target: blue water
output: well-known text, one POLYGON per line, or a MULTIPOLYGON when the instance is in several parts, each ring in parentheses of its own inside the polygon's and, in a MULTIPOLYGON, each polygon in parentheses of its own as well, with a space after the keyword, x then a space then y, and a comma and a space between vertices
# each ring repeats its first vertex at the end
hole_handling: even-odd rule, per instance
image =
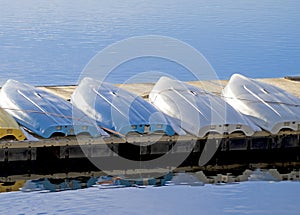
MULTIPOLYGON (((81 72, 95 54, 111 44, 133 36, 156 35, 167 36, 178 39, 191 45, 204 55, 213 67, 220 79, 227 79, 234 73, 240 73, 250 77, 277 77, 300 74, 300 32, 299 28, 300 16, 300 2, 296 0, 285 1, 269 0, 261 1, 255 0, 233 1, 215 0, 211 1, 199 0, 182 1, 178 0, 167 0, 163 1, 147 0, 118 1, 82 0, 75 1, 67 0, 22 0, 15 2, 0 0, 0 85, 10 78, 36 85, 51 85, 76 84, 81 72)), ((124 82, 134 73, 156 70, 169 73, 184 80, 190 80, 192 77, 182 75, 182 70, 166 61, 156 61, 152 59, 129 64, 119 69, 109 81, 114 82, 124 82)))
POLYGON ((114 189, 100 190, 96 188, 91 188, 80 190, 49 193, 43 193, 39 192, 29 193, 13 192, 0 194, 0 213, 9 215, 22 214, 58 214, 76 214, 80 215, 87 214, 110 214, 114 215, 118 214, 122 215, 126 214, 143 215, 159 214, 163 215, 167 214, 178 215, 186 214, 190 215, 245 215, 298 215, 300 210, 299 201, 299 195, 300 189, 299 182, 280 182, 276 183, 268 182, 245 182, 240 184, 234 184, 221 186, 215 185, 208 185, 197 187, 186 186, 156 187, 148 187, 144 189, 134 188, 114 189))
MULTIPOLYGON (((220 79, 227 79, 234 73, 240 73, 250 77, 280 77, 300 74, 300 1, 296 0, 285 1, 273 0, 245 0, 241 1, 227 0, 167 0, 161 1, 149 0, 115 1, 93 0, 24 0, 14 1, 0 0, 0 85, 10 78, 36 85, 61 85, 76 84, 83 69, 96 54, 111 44, 130 37, 149 35, 160 35, 175 38, 189 44, 203 54, 215 70, 220 79)), ((100 191, 93 188, 82 190, 53 193, 36 193, 32 194, 17 192, 0 194, 0 211, 4 214, 124 214, 128 213, 135 214, 218 214, 298 214, 300 209, 298 205, 300 182, 271 183, 257 182, 222 187, 210 185, 198 188, 184 187, 135 189, 100 191)), ((116 83, 124 82, 138 72, 157 71, 171 74, 181 80, 190 80, 194 78, 184 74, 184 68, 167 60, 152 58, 129 61, 115 70, 109 81, 116 83)), ((151 81, 147 76, 143 81, 151 81)))

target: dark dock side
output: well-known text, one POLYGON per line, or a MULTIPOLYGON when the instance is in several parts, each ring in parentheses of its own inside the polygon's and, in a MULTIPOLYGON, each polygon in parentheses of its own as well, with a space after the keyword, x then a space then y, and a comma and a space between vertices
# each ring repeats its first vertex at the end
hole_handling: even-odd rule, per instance
POLYGON ((142 137, 132 137, 125 140, 116 137, 106 138, 105 141, 82 136, 79 142, 76 137, 58 137, 35 142, 27 141, 20 142, 4 141, 1 142, 0 156, 0 176, 3 181, 10 180, 31 179, 48 176, 62 177, 75 176, 92 176, 102 171, 91 161, 106 163, 109 169, 109 163, 118 162, 118 159, 114 160, 118 155, 124 158, 135 161, 133 166, 126 166, 118 165, 120 169, 114 169, 114 171, 125 174, 143 169, 145 173, 150 172, 154 172, 158 169, 165 168, 173 168, 170 166, 166 166, 162 163, 154 168, 148 169, 147 166, 142 166, 143 161, 159 158, 167 153, 171 159, 176 159, 181 156, 186 156, 186 159, 180 164, 179 168, 189 171, 197 171, 201 170, 209 174, 219 174, 233 173, 240 174, 246 169, 264 168, 271 169, 276 168, 281 173, 286 173, 295 169, 299 169, 300 165, 299 157, 300 153, 300 132, 294 132, 286 131, 276 135, 270 135, 264 132, 259 133, 251 137, 246 137, 240 134, 236 134, 223 136, 217 135, 210 135, 206 138, 197 139, 197 138, 190 136, 161 137, 157 142, 157 137, 152 136, 142 137), (216 147, 216 153, 204 164, 199 164, 200 157, 203 157, 208 148, 216 147), (156 143, 147 145, 155 139, 156 143), (140 163, 141 166, 135 166, 140 163))

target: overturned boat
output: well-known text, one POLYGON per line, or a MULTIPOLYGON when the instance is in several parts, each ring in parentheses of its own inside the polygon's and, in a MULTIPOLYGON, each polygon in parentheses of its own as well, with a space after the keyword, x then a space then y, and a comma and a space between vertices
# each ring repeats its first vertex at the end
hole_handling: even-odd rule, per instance
POLYGON ((140 97, 120 88, 114 86, 108 83, 101 82, 87 77, 82 79, 78 86, 72 95, 71 99, 72 103, 86 114, 95 120, 100 126, 108 128, 123 135, 127 135, 128 133, 135 132, 142 134, 147 133, 162 133, 171 136, 175 134, 175 129, 179 130, 179 134, 181 130, 174 127, 168 117, 159 111, 151 104, 140 97))
POLYGON ((63 99, 51 93, 23 83, 13 80, 8 80, 3 86, 0 93, 0 106, 15 118, 17 122, 32 132, 44 138, 50 138, 53 134, 74 135, 82 133, 87 133, 94 137, 108 134, 91 122, 93 121, 79 110, 74 107, 73 111, 77 113, 77 118, 72 117, 72 105, 63 99))
POLYGON ((244 116, 238 112, 221 98, 204 90, 177 80, 174 80, 167 77, 161 77, 155 85, 149 95, 150 102, 161 111, 176 119, 178 124, 186 131, 198 137, 203 137, 209 133, 217 133, 222 134, 226 133, 241 132, 248 136, 253 135, 255 131, 259 131, 260 129, 244 116))
POLYGON ((0 108, 0 139, 6 137, 8 137, 13 136, 15 139, 20 140, 24 140, 25 138, 25 136, 21 130, 19 126, 12 116, 7 113, 4 109, 0 108))
POLYGON ((227 85, 224 89, 222 93, 226 101, 242 113, 248 116, 252 121, 265 130, 273 134, 275 134, 284 129, 288 129, 296 131, 300 129, 300 99, 297 97, 275 86, 245 77, 239 74, 234 74, 230 79, 227 85))

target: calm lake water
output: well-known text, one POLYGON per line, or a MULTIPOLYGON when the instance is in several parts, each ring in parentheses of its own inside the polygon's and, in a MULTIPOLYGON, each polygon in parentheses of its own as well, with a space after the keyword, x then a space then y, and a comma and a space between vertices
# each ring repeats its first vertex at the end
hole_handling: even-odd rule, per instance
MULTIPOLYGON (((149 35, 160 35, 175 38, 192 46, 204 55, 213 67, 220 79, 227 79, 234 73, 240 73, 250 77, 280 77, 300 74, 300 1, 296 0, 285 1, 273 0, 245 0, 241 1, 223 0, 191 0, 187 1, 175 0, 156 1, 152 0, 113 1, 91 0, 50 0, 26 0, 14 1, 0 0, 0 86, 9 78, 35 85, 61 85, 76 84, 80 74, 89 61, 100 51, 111 44, 130 37, 149 35)), ((299 214, 300 208, 297 201, 300 196, 300 183, 296 182, 271 183, 267 182, 247 182, 239 184, 224 186, 209 185, 202 187, 168 187, 139 189, 133 188, 103 191, 93 188, 55 193, 25 193, 17 192, 0 194, 0 214, 184 214, 299 214)), ((193 80, 189 75, 183 75, 180 66, 166 60, 150 58, 128 62, 117 69, 108 80, 115 83, 124 82, 136 73, 148 71, 158 71, 168 73, 182 80, 193 80)), ((143 81, 151 81, 148 76, 143 81)))
POLYGON ((192 214, 196 215, 200 214, 207 215, 241 215, 245 214, 266 215, 298 215, 300 208, 298 202, 300 189, 299 182, 267 182, 246 182, 238 184, 218 185, 208 185, 197 187, 186 186, 148 187, 144 189, 134 188, 113 189, 101 190, 94 188, 90 188, 81 190, 46 193, 37 192, 29 193, 13 192, 0 194, 0 214, 14 214, 52 214, 75 214, 79 215, 86 214, 130 214, 135 215, 146 214, 173 215, 192 214))
MULTIPOLYGON (((152 0, 138 1, 140 0, 122 1, 80 0, 76 1, 66 0, 22 0, 17 3, 4 0, 0 0, 0 85, 10 78, 36 85, 60 85, 77 83, 80 73, 93 56, 107 46, 120 40, 135 36, 152 35, 162 35, 178 39, 189 44, 203 54, 212 65, 220 79, 227 79, 234 73, 240 73, 250 77, 279 77, 300 74, 300 32, 299 28, 300 20, 300 2, 296 0, 287 1, 267 0, 263 1, 251 0, 240 1, 206 0, 192 0, 188 1, 172 0, 158 1, 152 0)), ((181 70, 161 59, 132 62, 120 68, 108 81, 122 83, 135 73, 154 70, 170 73, 174 76, 184 80, 191 80, 190 76, 181 74, 181 70)), ((151 81, 145 77, 144 81, 151 81)))

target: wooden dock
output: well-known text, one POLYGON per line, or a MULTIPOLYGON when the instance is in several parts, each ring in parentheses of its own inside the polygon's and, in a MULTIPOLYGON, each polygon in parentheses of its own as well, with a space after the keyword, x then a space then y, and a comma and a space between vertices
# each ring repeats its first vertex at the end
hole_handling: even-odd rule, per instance
MULTIPOLYGON (((67 137, 55 137, 48 139, 41 139, 37 141, 22 141, 0 140, 0 181, 12 181, 26 179, 34 179, 43 177, 66 178, 70 177, 91 176, 102 174, 100 169, 91 162, 94 158, 99 162, 113 162, 117 154, 122 157, 142 163, 147 160, 155 159, 168 153, 175 158, 184 154, 188 154, 187 158, 180 165, 176 170, 201 171, 214 174, 223 173, 241 174, 245 169, 266 168, 276 168, 281 173, 289 172, 300 167, 300 132, 283 131, 276 135, 265 132, 258 132, 249 138, 242 134, 222 135, 210 135, 203 138, 197 138, 193 136, 180 136, 134 135, 123 138, 112 136, 108 138, 92 138, 87 136, 67 137), (203 152, 207 151, 208 144, 217 146, 216 152, 206 165, 199 165, 199 160, 203 152)), ((260 79, 259 80, 279 87, 295 95, 300 97, 300 81, 282 78, 260 79)), ((163 165, 153 169, 141 168, 134 166, 126 166, 111 170, 123 174, 144 174, 166 168, 174 168, 163 165)), ((219 95, 227 81, 203 81, 189 83, 219 95)), ((144 84, 129 84, 120 86, 147 99, 148 95, 154 84, 148 83, 144 84)), ((52 92, 68 100, 76 86, 43 86, 42 88, 52 92)))
MULTIPOLYGON (((296 80, 291 79, 291 76, 286 78, 272 78, 256 79, 258 80, 281 88, 299 97, 300 97, 300 80, 296 79, 296 80)), ((220 94, 223 87, 227 84, 228 80, 214 80, 210 81, 198 81, 188 82, 188 83, 198 87, 200 87, 208 91, 213 93, 220 94)), ((138 83, 134 84, 119 84, 116 86, 123 88, 144 98, 146 98, 153 87, 155 83, 138 83)), ((51 92, 66 99, 70 99, 70 97, 76 87, 75 85, 73 86, 41 86, 40 88, 51 92)))

